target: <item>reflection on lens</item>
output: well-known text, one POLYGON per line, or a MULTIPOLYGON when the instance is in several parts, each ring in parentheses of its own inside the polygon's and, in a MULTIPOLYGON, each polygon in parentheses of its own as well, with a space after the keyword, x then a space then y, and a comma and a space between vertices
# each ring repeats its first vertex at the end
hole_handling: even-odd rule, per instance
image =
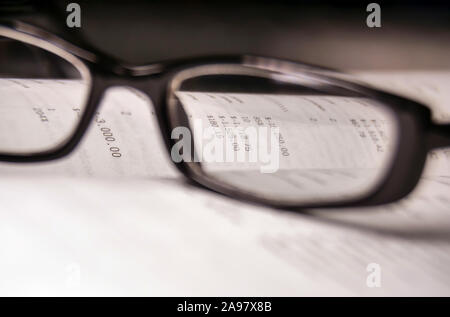
POLYGON ((284 84, 270 80, 270 75, 253 79, 248 75, 213 75, 209 74, 185 79, 173 94, 174 106, 170 113, 183 114, 190 127, 194 146, 192 159, 199 162, 204 173, 217 182, 248 194, 273 201, 296 204, 346 200, 358 198, 374 189, 385 175, 396 149, 396 120, 390 111, 378 102, 350 93, 345 94, 341 91, 334 94, 328 89, 320 90, 303 85, 284 84))
POLYGON ((89 85, 88 71, 78 60, 56 47, 44 47, 44 42, 27 35, 11 31, 1 26, 0 31, 0 92, 0 154, 28 154, 50 150, 60 145, 71 136, 79 121, 84 108, 89 85))

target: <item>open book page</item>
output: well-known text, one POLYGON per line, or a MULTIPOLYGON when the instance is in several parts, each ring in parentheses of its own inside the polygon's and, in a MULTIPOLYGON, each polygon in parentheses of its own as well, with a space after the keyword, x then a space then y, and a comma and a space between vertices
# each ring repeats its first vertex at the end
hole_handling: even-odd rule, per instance
MULTIPOLYGON (((97 114, 81 144, 75 152, 60 160, 33 164, 1 164, 0 169, 1 173, 18 173, 25 174, 46 172, 54 174, 81 176, 124 177, 173 177, 177 175, 163 146, 159 128, 156 124, 156 118, 146 96, 138 91, 126 88, 114 88, 107 91, 97 114)), ((65 129, 79 116, 82 109, 77 105, 67 104, 79 90, 81 85, 78 81, 67 80, 0 79, 0 91, 8 91, 9 99, 4 99, 0 101, 2 112, 10 115, 17 114, 21 119, 21 123, 27 128, 29 137, 38 134, 50 133, 51 136, 60 134, 67 135, 71 132, 65 129), (13 106, 10 100, 18 100, 13 106)), ((0 130, 0 136, 2 144, 11 143, 20 143, 21 134, 11 132, 7 125, 1 125, 0 130)))
MULTIPOLYGON (((426 105, 432 109, 432 117, 435 122, 440 123, 450 123, 450 71, 393 71, 373 72, 357 72, 353 73, 360 79, 376 87, 414 99, 426 105)), ((450 175, 450 148, 432 151, 428 157, 429 162, 426 172, 429 176, 431 174, 438 175, 450 175)))
MULTIPOLYGON (((448 162, 441 156, 429 165, 438 164, 442 173, 424 177, 417 190, 408 198, 396 204, 374 208, 339 210, 314 210, 302 215, 246 204, 186 185, 170 164, 170 159, 162 145, 148 102, 141 94, 122 88, 108 94, 85 139, 72 156, 62 160, 26 166, 2 163, 0 167, 0 237, 4 242, 0 251, 5 261, 0 262, 0 293, 55 295, 70 294, 93 295, 267 295, 450 295, 450 212, 448 162), (113 136, 122 156, 113 157, 100 127, 107 127, 113 136), (381 287, 371 287, 369 267, 372 262, 381 268, 381 287)), ((439 104, 449 103, 443 97, 439 104)), ((390 80, 387 73, 382 81, 390 80)))
POLYGON ((450 84, 450 71, 381 71, 361 72, 353 72, 356 77, 372 85, 391 92, 412 98, 432 108, 432 115, 434 120, 438 122, 450 122, 450 92, 448 88, 450 84))
POLYGON ((127 179, 115 181, 102 178, 32 177, 7 176, 0 179, 0 232, 2 261, 0 265, 0 293, 4 295, 173 295, 234 296, 331 295, 450 295, 449 266, 450 254, 448 185, 431 183, 406 201, 389 207, 343 211, 327 210, 320 214, 295 214, 254 206, 193 188, 175 180, 150 180, 127 179), (380 287, 373 287, 367 268, 373 262, 381 267, 380 287))
POLYGON ((363 98, 335 96, 268 94, 184 92, 177 93, 192 127, 198 156, 203 155, 202 168, 215 177, 241 188, 246 183, 245 190, 251 192, 263 192, 264 196, 279 199, 297 201, 318 200, 352 198, 372 189, 384 174, 396 142, 395 120, 388 109, 370 100, 363 98), (266 138, 271 132, 276 142, 272 143, 268 140, 270 151, 276 149, 275 159, 264 162, 260 154, 266 138), (214 147, 215 152, 219 147, 222 156, 204 159, 208 152, 204 150, 214 141, 226 140, 225 146, 214 147), (240 155, 247 160, 240 161, 236 159, 228 161, 222 152, 233 152, 236 156, 240 155), (208 129, 212 129, 212 139, 203 132, 208 129), (251 154, 255 154, 256 159, 251 163, 251 154))

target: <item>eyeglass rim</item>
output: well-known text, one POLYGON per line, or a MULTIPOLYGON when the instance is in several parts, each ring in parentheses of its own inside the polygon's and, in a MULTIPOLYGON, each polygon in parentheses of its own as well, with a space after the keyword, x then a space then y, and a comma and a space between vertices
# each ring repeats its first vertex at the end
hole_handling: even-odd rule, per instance
MULTIPOLYGON (((431 113, 428 107, 415 101, 354 82, 333 76, 334 70, 314 66, 307 64, 275 58, 251 55, 215 56, 203 57, 155 63, 143 66, 129 65, 95 50, 88 50, 80 48, 43 30, 30 25, 15 21, 1 24, 18 32, 23 32, 47 41, 72 54, 79 58, 88 68, 92 77, 92 85, 86 107, 78 127, 67 143, 58 148, 34 155, 0 155, 0 161, 19 162, 31 162, 46 161, 63 157, 71 152, 78 144, 90 123, 106 89, 112 86, 123 85, 143 90, 153 102, 162 135, 169 153, 173 143, 170 137, 170 124, 167 113, 167 91, 171 78, 184 69, 191 68, 197 65, 205 65, 215 63, 227 64, 231 63, 248 64, 250 60, 265 64, 281 64, 285 66, 294 65, 336 85, 354 89, 385 103, 395 111, 400 119, 400 128, 403 135, 400 138, 399 153, 404 159, 408 158, 406 173, 404 166, 399 165, 399 157, 391 169, 392 175, 388 175, 381 185, 368 196, 360 199, 335 203, 298 205, 281 201, 269 201, 240 194, 226 188, 218 188, 203 176, 194 173, 186 163, 175 164, 182 173, 198 185, 231 196, 238 199, 290 210, 301 208, 364 206, 383 204, 394 201, 404 197, 415 187, 421 175, 425 161, 427 151, 440 143, 436 141, 430 145, 430 139, 436 140, 432 133, 436 134, 436 130, 430 130, 431 122, 431 113), (414 141, 408 141, 408 135, 414 136, 414 141), (155 85, 154 89, 148 87, 150 82, 155 85), (158 75, 159 81, 154 80, 154 75, 158 75), (402 169, 400 173, 395 169, 402 169)), ((440 135, 448 130, 439 131, 440 135)))

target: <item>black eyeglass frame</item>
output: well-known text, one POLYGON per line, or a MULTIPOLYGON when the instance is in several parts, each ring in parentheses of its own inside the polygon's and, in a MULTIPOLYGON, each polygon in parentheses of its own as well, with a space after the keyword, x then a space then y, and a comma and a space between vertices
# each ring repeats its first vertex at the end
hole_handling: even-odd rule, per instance
POLYGON ((72 152, 79 143, 95 115, 104 93, 109 88, 115 86, 128 86, 144 92, 151 100, 164 142, 169 155, 177 140, 171 139, 171 129, 176 126, 168 112, 169 85, 179 72, 199 66, 221 64, 248 65, 249 61, 264 61, 300 69, 328 82, 335 86, 349 90, 382 103, 390 108, 398 121, 399 132, 397 152, 385 177, 373 190, 363 197, 335 202, 303 204, 299 205, 255 196, 222 183, 204 173, 199 163, 182 161, 175 164, 178 170, 195 184, 205 188, 237 199, 289 210, 301 210, 308 208, 371 206, 393 202, 406 196, 412 191, 418 182, 423 170, 427 153, 432 149, 450 146, 450 124, 436 124, 432 122, 430 109, 422 104, 406 98, 333 76, 324 68, 301 63, 251 55, 209 57, 161 62, 142 66, 128 65, 91 47, 87 48, 76 46, 52 34, 33 26, 16 21, 2 21, 0 25, 16 32, 24 33, 46 41, 66 51, 81 60, 89 69, 92 81, 86 106, 79 123, 73 134, 65 143, 54 149, 31 155, 18 155, 0 154, 0 161, 23 163, 46 161, 62 158, 72 152))

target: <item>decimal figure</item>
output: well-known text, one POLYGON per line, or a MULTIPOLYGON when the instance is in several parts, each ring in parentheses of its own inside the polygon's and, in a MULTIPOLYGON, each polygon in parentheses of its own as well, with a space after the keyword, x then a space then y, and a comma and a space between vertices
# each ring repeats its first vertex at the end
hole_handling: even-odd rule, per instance
MULTIPOLYGON (((116 141, 116 140, 110 128, 106 127, 101 127, 100 130, 108 146, 111 145, 109 144, 116 141)), ((120 148, 116 146, 110 146, 109 149, 110 150, 112 157, 117 158, 123 157, 120 151, 120 148)), ((100 114, 97 114, 96 121, 100 127, 100 124, 104 124, 107 122, 103 119, 101 119, 97 116, 100 114)))
POLYGON ((110 147, 110 149, 112 156, 118 158, 122 156, 120 152, 120 149, 117 147, 110 147))

